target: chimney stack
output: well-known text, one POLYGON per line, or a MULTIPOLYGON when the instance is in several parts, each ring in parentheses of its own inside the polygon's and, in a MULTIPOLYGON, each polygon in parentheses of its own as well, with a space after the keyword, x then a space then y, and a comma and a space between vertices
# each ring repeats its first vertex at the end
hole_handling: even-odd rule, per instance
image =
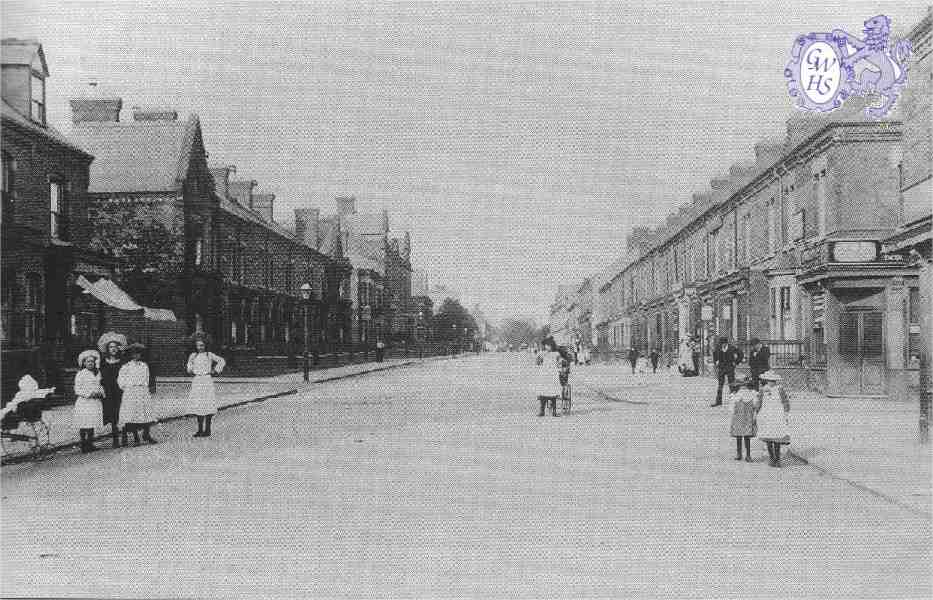
POLYGON ((89 122, 119 122, 120 113, 122 108, 122 99, 118 97, 80 97, 71 99, 70 103, 72 111, 72 119, 74 124, 89 122))
POLYGON ((275 195, 271 193, 257 193, 252 196, 252 204, 251 208, 261 216, 266 221, 271 223, 274 222, 273 216, 274 214, 273 210, 275 195))
POLYGON ((338 196, 336 199, 337 212, 338 216, 354 215, 356 214, 355 201, 355 196, 338 196))
POLYGON ((771 167, 776 162, 781 158, 784 152, 784 142, 776 140, 762 140, 754 145, 754 149, 756 157, 756 168, 761 171, 771 167))
POLYGON ((317 250, 320 250, 320 213, 319 209, 313 208, 307 208, 303 209, 295 209, 295 213, 296 235, 301 242, 317 250))
POLYGON ((176 121, 178 116, 177 111, 166 108, 157 108, 143 109, 136 107, 134 107, 133 117, 134 121, 176 121))

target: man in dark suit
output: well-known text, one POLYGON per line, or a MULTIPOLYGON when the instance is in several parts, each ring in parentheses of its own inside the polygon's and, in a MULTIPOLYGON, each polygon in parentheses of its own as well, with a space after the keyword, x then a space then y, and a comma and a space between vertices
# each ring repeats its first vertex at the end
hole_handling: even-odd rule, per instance
POLYGON ((751 348, 749 358, 750 375, 755 389, 759 389, 759 375, 770 369, 770 351, 768 347, 764 346, 758 338, 751 338, 751 348))
POLYGON ((721 337, 718 346, 713 353, 713 358, 717 373, 717 386, 716 401, 711 405, 713 407, 722 405, 722 387, 727 380, 730 385, 735 382, 735 369, 737 365, 741 363, 744 358, 741 351, 736 347, 728 342, 727 337, 721 337))

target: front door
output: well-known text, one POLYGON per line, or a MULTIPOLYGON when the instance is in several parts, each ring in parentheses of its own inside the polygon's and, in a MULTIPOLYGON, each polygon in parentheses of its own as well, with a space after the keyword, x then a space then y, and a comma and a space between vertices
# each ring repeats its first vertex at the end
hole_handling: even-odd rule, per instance
POLYGON ((883 312, 876 310, 845 310, 840 314, 839 329, 840 382, 842 395, 867 395, 872 396, 885 394, 884 357, 883 312))

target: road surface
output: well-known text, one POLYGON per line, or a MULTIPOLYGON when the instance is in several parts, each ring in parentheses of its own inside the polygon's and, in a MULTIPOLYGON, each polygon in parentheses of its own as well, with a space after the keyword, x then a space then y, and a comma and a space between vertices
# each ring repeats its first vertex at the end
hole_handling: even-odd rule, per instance
MULTIPOLYGON (((731 598, 930 597, 930 521, 799 463, 771 469, 758 443, 756 463, 735 462, 733 441, 706 404, 653 398, 646 404, 613 402, 578 384, 572 416, 538 418, 536 402, 528 393, 531 360, 527 354, 502 353, 435 362, 314 386, 308 392, 221 412, 210 439, 194 439, 191 420, 157 426, 160 445, 61 456, 47 463, 16 465, 3 469, 2 592, 5 596, 236 597, 679 597, 731 598)), ((632 387, 629 401, 652 394, 632 387)))

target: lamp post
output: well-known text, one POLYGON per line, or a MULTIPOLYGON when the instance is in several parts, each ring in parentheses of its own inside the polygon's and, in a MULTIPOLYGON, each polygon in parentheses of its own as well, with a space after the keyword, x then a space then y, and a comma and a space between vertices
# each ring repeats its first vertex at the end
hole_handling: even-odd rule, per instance
POLYGON ((305 382, 309 382, 308 329, 308 306, 312 291, 311 285, 305 282, 300 288, 300 293, 303 300, 303 358, 303 378, 305 382))

